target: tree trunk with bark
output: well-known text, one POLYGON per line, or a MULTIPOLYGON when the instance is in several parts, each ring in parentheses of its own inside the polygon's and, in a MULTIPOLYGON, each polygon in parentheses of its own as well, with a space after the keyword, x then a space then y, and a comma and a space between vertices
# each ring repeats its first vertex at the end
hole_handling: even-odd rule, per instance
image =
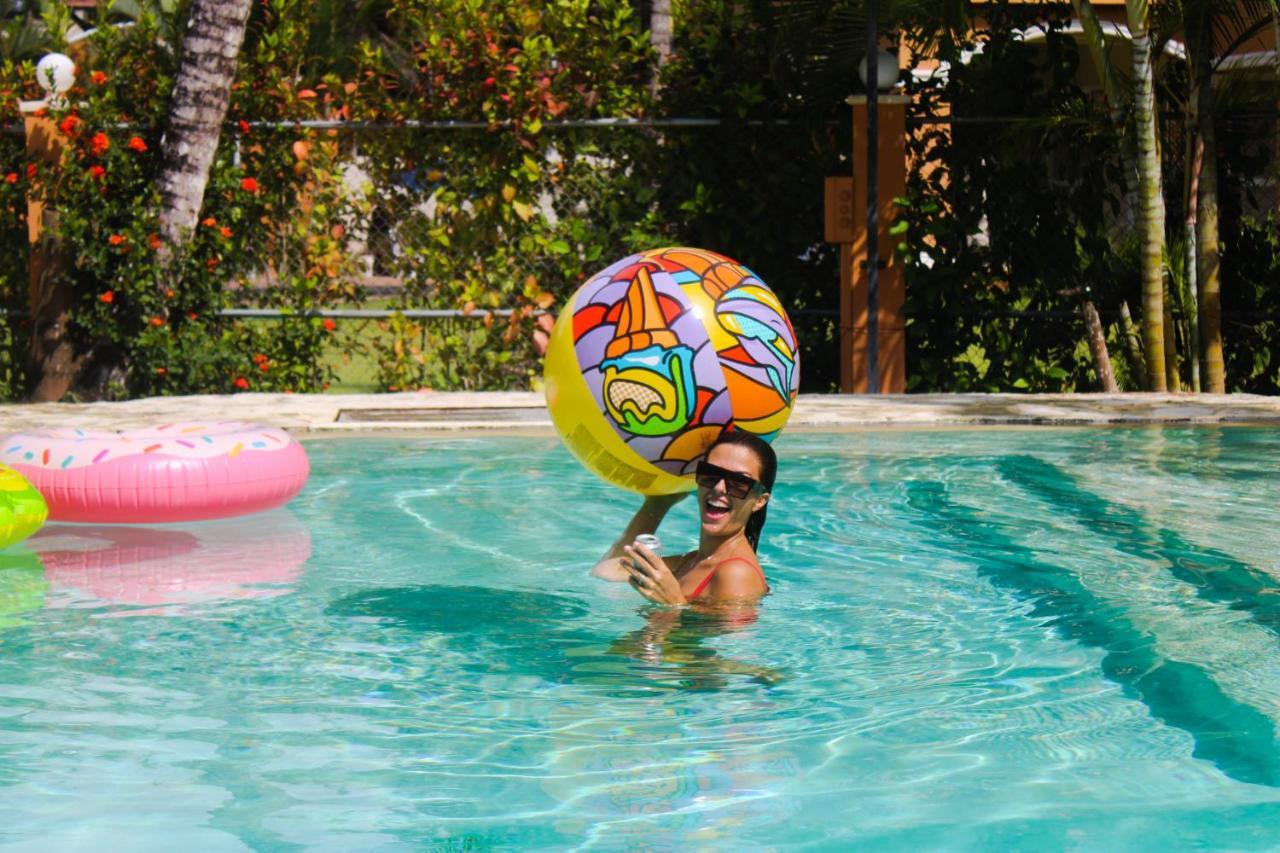
POLYGON ((660 86, 660 72, 670 59, 673 48, 673 32, 671 8, 671 0, 649 0, 649 33, 650 43, 657 56, 657 65, 651 81, 651 90, 656 94, 660 86))
POLYGON ((1167 387, 1165 358, 1164 285, 1165 208, 1162 191, 1160 161, 1157 145, 1152 45, 1148 28, 1148 9, 1146 0, 1126 0, 1126 10, 1132 39, 1134 116, 1137 128, 1140 203, 1139 228, 1143 309, 1142 328, 1150 391, 1165 391, 1167 387))
POLYGON ((159 225, 163 245, 160 251, 161 263, 167 263, 176 251, 187 242, 198 221, 209 173, 227 111, 238 58, 253 0, 194 0, 182 45, 182 56, 170 103, 169 122, 162 149, 162 169, 158 181, 162 204, 159 225))
POLYGON ((1221 324, 1221 303, 1217 159, 1213 96, 1211 85, 1212 59, 1204 50, 1198 62, 1201 77, 1198 96, 1198 130, 1202 149, 1198 184, 1196 225, 1198 305, 1200 321, 1200 340, 1204 367, 1203 386, 1209 393, 1225 393, 1225 373, 1221 324))
POLYGON ((1199 134, 1196 113, 1198 106, 1198 96, 1193 84, 1189 99, 1187 122, 1187 148, 1186 161, 1188 165, 1185 198, 1185 217, 1184 226, 1185 258, 1184 263, 1187 298, 1182 301, 1187 307, 1189 337, 1191 385, 1193 392, 1202 392, 1199 304, 1197 233, 1198 188, 1203 152, 1203 144, 1199 134))
POLYGON ((1148 390, 1145 385, 1146 378, 1144 369, 1145 361, 1142 354, 1138 330, 1133 321, 1127 301, 1122 301, 1120 305, 1121 325, 1128 353, 1132 377, 1138 386, 1139 390, 1148 390))
POLYGON ((1086 329, 1089 346, 1094 359, 1095 369, 1104 393, 1118 393, 1119 389, 1115 377, 1108 351, 1104 329, 1100 317, 1092 300, 1086 298, 1081 300, 1081 309, 1086 329))
MULTIPOLYGON (((1117 71, 1109 56, 1102 23, 1089 0, 1072 0, 1073 11, 1082 28, 1088 53, 1102 84, 1109 117, 1118 137, 1122 139, 1126 136, 1125 108, 1128 103, 1117 71)), ((1120 153, 1122 182, 1126 204, 1124 208, 1126 223, 1131 227, 1136 226, 1137 212, 1140 208, 1138 180, 1138 166, 1134 151, 1129 144, 1122 144, 1120 153)))

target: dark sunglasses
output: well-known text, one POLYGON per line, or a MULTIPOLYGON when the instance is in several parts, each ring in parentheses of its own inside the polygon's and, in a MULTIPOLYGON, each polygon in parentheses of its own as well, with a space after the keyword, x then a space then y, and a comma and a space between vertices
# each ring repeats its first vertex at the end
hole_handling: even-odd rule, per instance
POLYGON ((701 487, 712 488, 723 480, 725 484, 725 490, 728 495, 736 499, 742 499, 748 497, 755 488, 761 485, 760 481, 739 472, 731 471, 705 461, 698 461, 695 472, 695 482, 701 487))

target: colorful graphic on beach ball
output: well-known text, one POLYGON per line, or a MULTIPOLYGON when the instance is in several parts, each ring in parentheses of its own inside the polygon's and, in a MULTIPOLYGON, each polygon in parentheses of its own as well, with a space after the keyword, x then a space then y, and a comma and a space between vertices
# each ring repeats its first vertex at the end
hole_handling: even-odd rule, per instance
POLYGON ((589 470, 618 486, 645 494, 670 494, 692 489, 692 469, 709 444, 727 427, 748 431, 772 441, 791 414, 799 383, 798 347, 793 328, 776 295, 749 268, 716 253, 696 248, 663 248, 626 257, 589 279, 575 294, 557 320, 546 355, 545 390, 551 418, 567 447, 589 470))

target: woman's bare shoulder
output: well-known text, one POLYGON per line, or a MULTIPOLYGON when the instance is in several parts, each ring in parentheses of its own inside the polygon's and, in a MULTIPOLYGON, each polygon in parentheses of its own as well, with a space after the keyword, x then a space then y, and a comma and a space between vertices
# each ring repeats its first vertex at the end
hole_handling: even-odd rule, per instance
POLYGON ((763 570, 754 555, 742 554, 734 554, 723 559, 716 566, 710 582, 711 592, 716 598, 737 598, 758 596, 769 590, 763 570))

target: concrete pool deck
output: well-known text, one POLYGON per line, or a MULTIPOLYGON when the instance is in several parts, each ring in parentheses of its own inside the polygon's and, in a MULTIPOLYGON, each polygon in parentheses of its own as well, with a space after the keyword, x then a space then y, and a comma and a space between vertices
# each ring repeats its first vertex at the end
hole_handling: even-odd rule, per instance
MULTIPOLYGON (((122 402, 15 404, 0 405, 0 429, 7 433, 66 426, 102 429, 129 429, 182 420, 240 420, 260 422, 315 436, 328 434, 435 433, 482 430, 547 434, 552 428, 540 392, 413 392, 357 395, 249 394, 149 398, 122 402)), ((1280 425, 1280 398, 1241 394, 1226 395, 1133 393, 1113 395, 1099 394, 1025 395, 1013 394, 801 395, 787 428, 819 431, 978 426, 1085 426, 1135 424, 1231 424, 1280 425)))

